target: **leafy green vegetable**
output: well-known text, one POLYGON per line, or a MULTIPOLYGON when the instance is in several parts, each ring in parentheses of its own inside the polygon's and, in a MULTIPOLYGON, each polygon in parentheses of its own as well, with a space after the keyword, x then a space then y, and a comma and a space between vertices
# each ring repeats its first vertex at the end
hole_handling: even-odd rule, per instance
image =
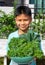
POLYGON ((27 33, 22 35, 18 38, 12 38, 11 41, 10 40, 8 47, 9 45, 8 56, 11 57, 27 57, 31 56, 39 58, 42 58, 43 57, 43 53, 40 47, 40 40, 39 42, 40 38, 39 40, 39 35, 34 35, 33 31, 32 34, 29 30, 27 33))

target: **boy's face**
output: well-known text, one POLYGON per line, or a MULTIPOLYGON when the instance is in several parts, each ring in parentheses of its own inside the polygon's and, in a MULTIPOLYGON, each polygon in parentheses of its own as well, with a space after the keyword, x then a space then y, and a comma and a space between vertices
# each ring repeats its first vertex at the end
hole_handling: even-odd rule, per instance
POLYGON ((28 28, 31 21, 31 17, 27 16, 29 15, 23 14, 21 14, 15 18, 18 29, 23 30, 21 31, 26 31, 28 28))

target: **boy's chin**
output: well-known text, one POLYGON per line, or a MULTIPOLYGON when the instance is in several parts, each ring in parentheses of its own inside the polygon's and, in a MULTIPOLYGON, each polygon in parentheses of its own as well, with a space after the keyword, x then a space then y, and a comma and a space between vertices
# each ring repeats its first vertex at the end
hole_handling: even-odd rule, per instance
POLYGON ((23 31, 27 31, 29 29, 20 29, 23 31))

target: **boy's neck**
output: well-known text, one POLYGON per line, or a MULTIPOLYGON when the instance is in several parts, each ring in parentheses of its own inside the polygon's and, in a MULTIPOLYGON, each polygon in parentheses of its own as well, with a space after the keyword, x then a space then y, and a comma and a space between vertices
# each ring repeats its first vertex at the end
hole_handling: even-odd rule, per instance
POLYGON ((19 29, 18 32, 19 35, 27 33, 27 29, 26 31, 23 31, 19 29))

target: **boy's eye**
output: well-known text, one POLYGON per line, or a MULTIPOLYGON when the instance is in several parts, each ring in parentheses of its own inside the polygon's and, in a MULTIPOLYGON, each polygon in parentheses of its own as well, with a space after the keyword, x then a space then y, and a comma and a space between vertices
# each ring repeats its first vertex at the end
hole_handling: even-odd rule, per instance
MULTIPOLYGON (((23 21, 28 21, 28 19, 23 19, 23 21)), ((22 21, 20 18, 18 21, 22 21)))
POLYGON ((17 20, 20 21, 21 21, 21 19, 17 20))
POLYGON ((28 19, 24 19, 24 21, 28 21, 28 19))

